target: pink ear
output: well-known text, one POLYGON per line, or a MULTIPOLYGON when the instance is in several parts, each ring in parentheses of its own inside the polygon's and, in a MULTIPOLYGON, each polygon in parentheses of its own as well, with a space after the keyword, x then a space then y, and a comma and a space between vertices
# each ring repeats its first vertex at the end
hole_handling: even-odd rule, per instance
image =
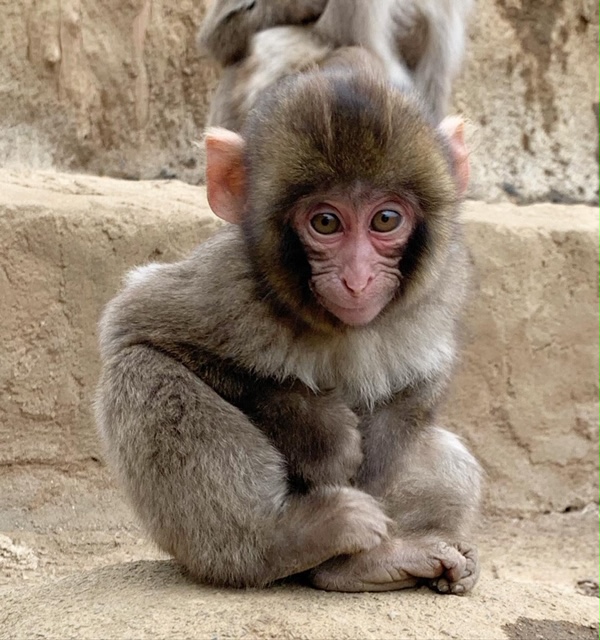
POLYGON ((470 174, 469 156, 465 140, 465 128, 464 121, 458 116, 447 117, 440 123, 439 128, 442 133, 449 141, 454 161, 455 169, 458 180, 459 196, 464 195, 468 186, 470 174))
POLYGON ((240 224, 245 207, 245 173, 243 163, 244 141, 242 137, 236 133, 223 128, 209 128, 206 133, 205 139, 206 153, 206 182, 208 202, 213 212, 222 219, 231 223, 240 224))

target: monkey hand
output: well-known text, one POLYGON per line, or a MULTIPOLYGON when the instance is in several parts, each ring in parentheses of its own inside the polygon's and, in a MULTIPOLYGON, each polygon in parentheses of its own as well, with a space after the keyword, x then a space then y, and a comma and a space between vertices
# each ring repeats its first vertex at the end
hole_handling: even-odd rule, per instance
POLYGON ((300 476, 302 480, 308 487, 333 486, 347 486, 356 474, 363 459, 362 440, 358 427, 359 419, 339 398, 332 394, 326 394, 312 398, 310 404, 310 409, 305 416, 307 430, 305 446, 296 449, 289 457, 292 464, 291 472, 300 476))
POLYGON ((311 517, 318 518, 320 525, 320 540, 315 540, 315 544, 322 545, 326 537, 333 545, 331 556, 345 556, 373 550, 389 540, 388 529, 392 524, 391 520, 384 512, 380 503, 370 495, 354 488, 347 487, 339 489, 329 488, 318 489, 311 493, 307 502, 307 506, 314 504, 315 498, 321 503, 322 509, 311 509, 311 517))

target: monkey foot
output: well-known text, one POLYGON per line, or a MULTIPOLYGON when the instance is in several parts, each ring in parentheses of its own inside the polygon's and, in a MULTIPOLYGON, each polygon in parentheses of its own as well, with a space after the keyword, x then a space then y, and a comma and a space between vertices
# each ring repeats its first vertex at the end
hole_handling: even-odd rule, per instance
POLYGON ((314 569, 309 576, 314 587, 326 590, 352 592, 397 590, 426 584, 441 593, 464 594, 471 590, 477 581, 479 570, 477 560, 477 552, 475 548, 462 543, 452 545, 435 540, 408 541, 397 539, 382 544, 370 551, 349 556, 334 558, 314 569))
POLYGON ((454 574, 445 573, 439 577, 429 582, 429 586, 440 593, 448 594, 463 595, 472 590, 479 578, 480 568, 478 560, 478 552, 476 547, 463 543, 458 543, 454 546, 464 557, 465 563, 459 577, 454 574))

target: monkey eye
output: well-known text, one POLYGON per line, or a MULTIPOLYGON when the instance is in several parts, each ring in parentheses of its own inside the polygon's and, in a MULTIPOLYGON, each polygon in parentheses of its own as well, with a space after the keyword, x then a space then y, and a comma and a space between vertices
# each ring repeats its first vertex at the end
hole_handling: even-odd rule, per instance
POLYGON ((404 217, 399 213, 395 211, 386 209, 377 212, 373 217, 370 225, 372 230, 377 232, 384 233, 392 231, 399 227, 404 217))
POLYGON ((319 213, 311 218, 310 223, 314 230, 318 233, 324 235, 329 235, 339 231, 341 227, 341 223, 338 217, 332 213, 327 213, 319 213))

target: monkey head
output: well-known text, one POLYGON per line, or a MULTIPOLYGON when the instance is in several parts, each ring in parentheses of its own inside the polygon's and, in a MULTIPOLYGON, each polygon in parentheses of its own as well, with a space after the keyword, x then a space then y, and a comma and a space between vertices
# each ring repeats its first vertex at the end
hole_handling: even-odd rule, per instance
POLYGON ((257 279, 265 294, 294 317, 320 329, 367 325, 395 303, 409 305, 423 296, 442 270, 454 237, 458 232, 458 204, 466 188, 469 170, 462 120, 449 117, 434 129, 414 100, 387 84, 377 73, 354 69, 335 68, 297 74, 281 81, 263 95, 249 115, 241 135, 222 129, 210 129, 206 135, 208 201, 215 214, 229 222, 241 224, 257 279))

